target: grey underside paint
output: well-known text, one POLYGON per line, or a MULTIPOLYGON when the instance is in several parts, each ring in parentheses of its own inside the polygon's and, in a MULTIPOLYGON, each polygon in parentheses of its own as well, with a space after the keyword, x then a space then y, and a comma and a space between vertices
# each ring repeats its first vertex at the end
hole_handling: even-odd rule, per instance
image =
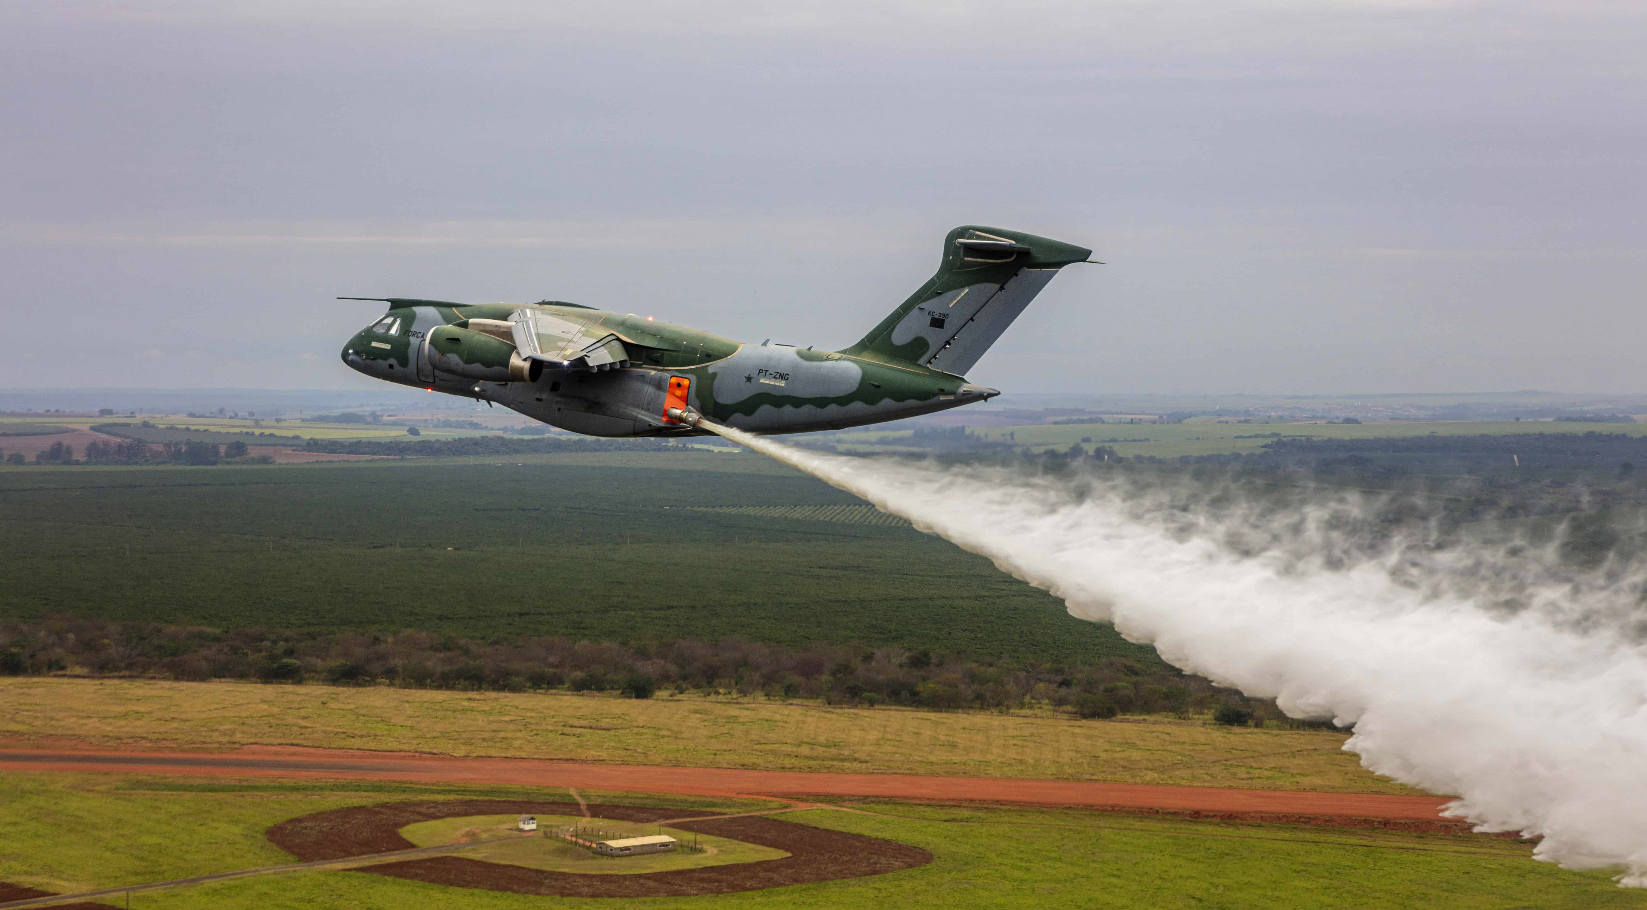
POLYGON ((649 433, 665 427, 661 420, 669 373, 663 371, 628 369, 597 373, 582 371, 547 371, 538 383, 487 384, 486 396, 531 417, 570 431, 600 436, 625 436, 649 433))
POLYGON ((971 401, 947 398, 917 402, 883 402, 875 404, 856 402, 820 406, 813 404, 779 407, 764 404, 751 415, 735 415, 721 422, 735 428, 758 433, 789 433, 841 429, 923 415, 963 405, 971 401))

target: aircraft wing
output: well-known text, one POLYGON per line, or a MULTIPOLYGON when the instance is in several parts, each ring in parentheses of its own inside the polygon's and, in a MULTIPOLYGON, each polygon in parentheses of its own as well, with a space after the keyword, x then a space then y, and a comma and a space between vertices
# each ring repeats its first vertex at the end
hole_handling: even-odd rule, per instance
POLYGON ((631 358, 623 342, 617 335, 598 326, 589 325, 538 310, 523 308, 512 314, 511 336, 522 359, 541 361, 550 366, 562 369, 606 370, 628 366, 631 358))

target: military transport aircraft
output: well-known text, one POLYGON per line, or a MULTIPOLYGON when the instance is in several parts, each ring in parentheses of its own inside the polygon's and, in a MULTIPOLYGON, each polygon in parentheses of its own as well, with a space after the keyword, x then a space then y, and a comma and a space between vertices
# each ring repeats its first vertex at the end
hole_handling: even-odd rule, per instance
POLYGON ((611 437, 700 435, 703 419, 761 435, 838 429, 920 415, 990 399, 998 391, 968 383, 964 376, 1062 266, 1090 260, 1091 250, 1033 235, 987 227, 963 226, 947 234, 939 271, 859 342, 838 352, 767 342, 746 344, 696 330, 563 302, 472 304, 405 298, 339 298, 388 302, 388 313, 348 341, 340 356, 348 366, 375 378, 504 405, 535 419, 577 433, 611 437))

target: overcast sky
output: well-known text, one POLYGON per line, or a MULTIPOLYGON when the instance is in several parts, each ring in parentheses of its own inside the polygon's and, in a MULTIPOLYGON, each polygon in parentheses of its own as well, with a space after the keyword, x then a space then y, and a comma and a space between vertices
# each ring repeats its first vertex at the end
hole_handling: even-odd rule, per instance
POLYGON ((0 296, 16 340, 0 363, 0 386, 355 388, 370 383, 337 361, 338 348, 380 305, 332 301, 334 295, 415 296, 475 302, 562 299, 707 329, 739 339, 849 345, 933 272, 944 232, 962 222, 1022 229, 1093 247, 1108 265, 1067 268, 970 376, 1007 391, 1272 393, 1502 390, 1647 391, 1647 3, 1576 0, 1519 3, 1307 0, 1146 2, 457 2, 190 2, 7 0, 0 11, 0 296))

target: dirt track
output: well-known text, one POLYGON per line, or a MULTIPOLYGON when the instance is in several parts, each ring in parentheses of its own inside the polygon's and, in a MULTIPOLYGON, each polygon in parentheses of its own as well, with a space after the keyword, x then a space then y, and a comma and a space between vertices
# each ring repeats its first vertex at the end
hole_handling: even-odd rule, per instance
POLYGON ((0 750, 0 770, 86 771, 250 777, 376 779, 427 782, 463 782, 712 796, 881 798, 1164 811, 1201 816, 1237 816, 1334 824, 1364 822, 1456 828, 1463 823, 1439 817, 1445 797, 1230 789, 1069 781, 761 771, 756 770, 608 765, 525 759, 476 758, 286 747, 248 747, 229 753, 116 752, 53 750, 0 750))
MULTIPOLYGON (((0 881, 0 904, 54 896, 52 892, 29 888, 0 881)), ((52 904, 52 910, 115 910, 111 905, 87 901, 70 903, 52 904)))
MULTIPOLYGON (((362 867, 360 872, 462 887, 568 897, 645 897, 720 894, 875 875, 931 863, 929 851, 896 842, 758 816, 730 816, 671 823, 676 828, 777 848, 792 855, 778 859, 673 871, 616 875, 553 872, 453 856, 407 860, 362 867)), ((325 860, 402 850, 413 846, 399 834, 400 827, 420 821, 469 815, 523 814, 562 815, 578 813, 576 804, 529 801, 467 800, 393 803, 333 810, 286 821, 269 830, 268 840, 304 861, 325 860)), ((589 805, 593 817, 656 823, 679 815, 680 809, 616 805, 589 805)))

